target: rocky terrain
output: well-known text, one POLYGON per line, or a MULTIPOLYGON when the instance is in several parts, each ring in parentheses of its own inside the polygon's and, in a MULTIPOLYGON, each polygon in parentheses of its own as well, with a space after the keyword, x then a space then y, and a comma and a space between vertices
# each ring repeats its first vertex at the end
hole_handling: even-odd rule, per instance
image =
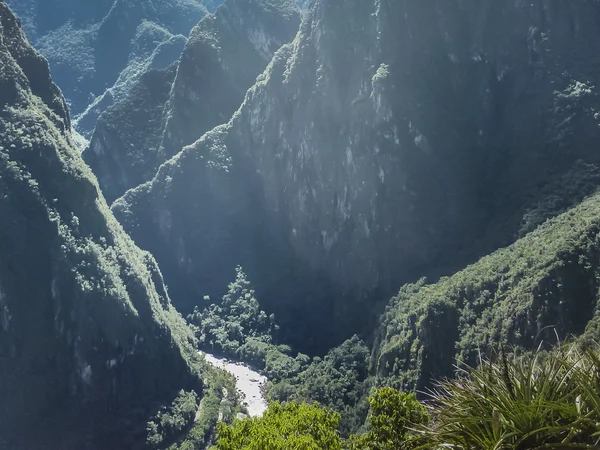
MULTIPOLYGON (((454 363, 478 364, 480 353, 506 346, 521 354, 558 339, 598 342, 600 186, 600 101, 598 87, 599 1, 387 0, 226 0, 221 4, 191 0, 99 1, 92 6, 66 0, 11 0, 35 46, 48 57, 50 67, 27 43, 16 19, 0 1, 0 399, 0 447, 39 448, 22 429, 40 417, 40 439, 59 443, 49 448, 94 448, 108 436, 135 449, 150 411, 173 401, 190 402, 198 417, 208 410, 234 417, 236 410, 203 366, 196 365, 196 343, 215 355, 245 358, 268 375, 270 399, 318 402, 343 413, 340 429, 348 435, 362 426, 370 410, 366 397, 374 385, 391 385, 404 390, 426 389, 435 378, 454 375, 454 363), (193 333, 174 308, 189 317, 193 333), (212 390, 205 396, 201 374, 212 390), (66 95, 50 81, 50 71, 66 95)), ((154 420, 153 449, 170 446, 160 407, 154 420)), ((190 428, 190 436, 214 437, 215 419, 190 428)))

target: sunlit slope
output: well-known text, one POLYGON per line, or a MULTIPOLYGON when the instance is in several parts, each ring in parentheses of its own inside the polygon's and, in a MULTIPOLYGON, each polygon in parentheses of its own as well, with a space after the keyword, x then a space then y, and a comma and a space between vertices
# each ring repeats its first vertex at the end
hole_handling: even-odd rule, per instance
POLYGON ((404 286, 392 300, 381 320, 372 357, 372 370, 380 377, 390 379, 401 387, 421 388, 435 378, 452 374, 455 361, 476 364, 480 350, 485 357, 489 349, 499 345, 513 346, 525 349, 535 349, 543 340, 550 344, 575 336, 598 340, 600 327, 598 318, 600 267, 600 193, 584 201, 578 206, 551 220, 505 249, 501 249, 454 275, 429 285, 424 282, 404 286))

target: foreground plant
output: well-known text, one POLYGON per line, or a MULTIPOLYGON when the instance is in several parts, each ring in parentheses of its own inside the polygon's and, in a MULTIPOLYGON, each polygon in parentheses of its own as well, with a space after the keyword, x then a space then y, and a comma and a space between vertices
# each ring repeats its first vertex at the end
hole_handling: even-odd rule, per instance
POLYGON ((342 450, 342 441, 337 430, 340 418, 339 414, 331 412, 316 405, 298 404, 294 402, 287 403, 284 407, 275 401, 269 407, 263 417, 240 420, 229 426, 221 423, 218 427, 218 435, 217 450, 342 450))
POLYGON ((377 390, 369 399, 371 410, 368 421, 371 429, 363 436, 352 436, 350 442, 350 450, 402 450, 416 447, 416 435, 412 432, 415 428, 428 423, 429 417, 427 410, 417 399, 414 393, 408 394, 389 387, 385 387, 377 390))
POLYGON ((498 362, 482 361, 477 369, 461 369, 457 378, 442 382, 432 394, 432 401, 429 406, 433 421, 432 426, 423 433, 429 443, 422 448, 447 448, 477 450, 566 449, 599 448, 600 442, 600 361, 597 351, 570 346, 549 354, 538 352, 529 358, 508 357, 503 353, 498 362))

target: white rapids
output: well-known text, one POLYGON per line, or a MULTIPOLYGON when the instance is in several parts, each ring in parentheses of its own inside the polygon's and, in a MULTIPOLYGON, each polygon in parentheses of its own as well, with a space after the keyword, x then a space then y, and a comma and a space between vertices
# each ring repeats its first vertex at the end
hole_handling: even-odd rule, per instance
POLYGON ((215 367, 226 371, 233 375, 236 380, 236 385, 239 392, 241 392, 244 398, 243 403, 247 408, 250 417, 259 417, 263 415, 268 406, 261 387, 267 383, 267 378, 259 373, 240 363, 231 362, 225 359, 221 359, 207 353, 200 351, 200 355, 204 357, 207 362, 215 367))

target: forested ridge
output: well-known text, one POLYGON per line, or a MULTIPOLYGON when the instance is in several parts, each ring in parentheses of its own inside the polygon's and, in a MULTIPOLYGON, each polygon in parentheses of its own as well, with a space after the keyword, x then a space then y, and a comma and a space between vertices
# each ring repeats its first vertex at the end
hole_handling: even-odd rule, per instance
POLYGON ((76 2, 71 0, 0 0, 0 449, 314 450, 599 448, 600 442, 600 154, 600 99, 597 92, 600 7, 599 1, 387 0, 177 0, 76 2), (235 374, 234 364, 246 364, 248 381, 235 374), (256 399, 245 398, 245 383, 255 383, 256 399), (258 414, 247 403, 264 397, 263 408, 258 414))

